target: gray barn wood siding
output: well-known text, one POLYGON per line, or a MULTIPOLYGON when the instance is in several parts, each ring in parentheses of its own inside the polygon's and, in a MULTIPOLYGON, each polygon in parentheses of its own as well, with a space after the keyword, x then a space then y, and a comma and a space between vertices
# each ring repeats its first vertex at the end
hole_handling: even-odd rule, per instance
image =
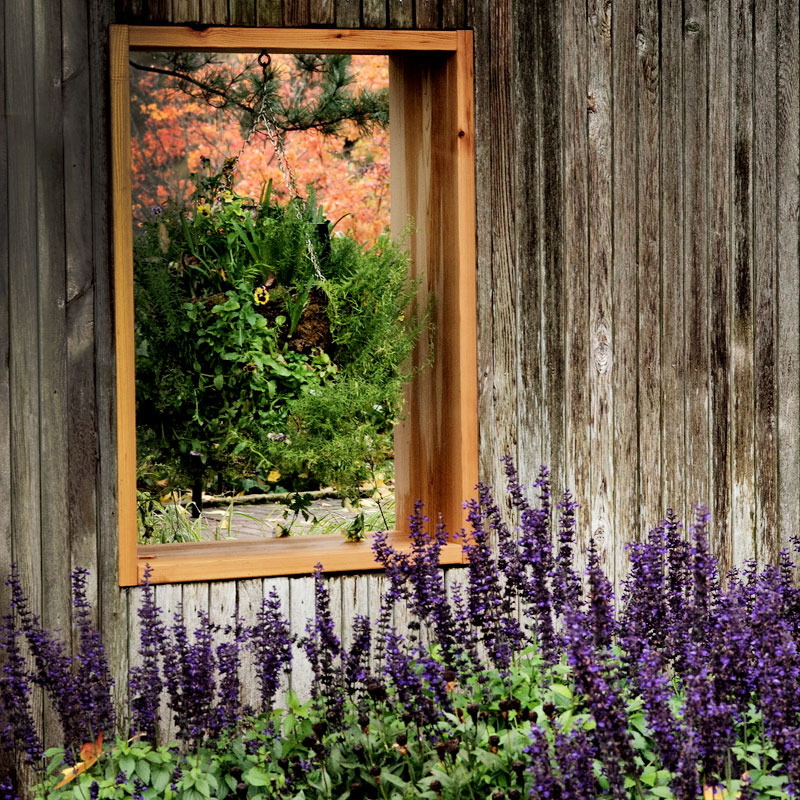
MULTIPOLYGON (((597 533, 612 571, 623 569, 624 547, 671 505, 684 515, 695 501, 709 502, 714 518, 713 546, 725 566, 752 555, 772 560, 798 529, 800 334, 797 206, 800 198, 799 0, 685 2, 642 0, 549 3, 508 0, 118 0, 6 0, 0 13, 0 125, 0 574, 15 560, 45 622, 70 630, 69 572, 79 564, 93 571, 92 590, 115 672, 125 675, 139 593, 116 587, 113 320, 109 264, 107 24, 111 22, 474 28, 476 95, 480 453, 482 479, 501 486, 500 455, 511 453, 528 481, 542 462, 552 466, 555 487, 570 486, 579 496, 581 531, 597 533)), ((311 600, 308 578, 158 587, 159 602, 251 614, 263 592, 274 586, 285 599, 298 631, 311 600)), ((343 622, 353 610, 373 611, 382 579, 366 574, 329 580, 343 622)), ((7 606, 6 588, 0 585, 0 608, 7 606)))

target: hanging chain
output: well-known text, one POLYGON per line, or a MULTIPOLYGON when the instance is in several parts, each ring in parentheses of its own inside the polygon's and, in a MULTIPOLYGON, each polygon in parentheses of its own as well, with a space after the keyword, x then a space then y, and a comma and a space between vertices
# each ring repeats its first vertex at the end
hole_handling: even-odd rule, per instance
MULTIPOLYGON (((236 158, 237 163, 260 126, 272 145, 277 159, 279 169, 295 202, 295 212, 298 220, 303 223, 304 212, 308 207, 308 203, 299 192, 294 172, 287 159, 285 148, 285 135, 280 132, 269 107, 267 92, 267 79, 271 58, 266 51, 262 51, 258 58, 258 63, 261 67, 263 76, 261 96, 255 120, 248 133, 236 158)), ((308 255, 315 273, 320 283, 325 281, 308 224, 303 224, 308 255)))

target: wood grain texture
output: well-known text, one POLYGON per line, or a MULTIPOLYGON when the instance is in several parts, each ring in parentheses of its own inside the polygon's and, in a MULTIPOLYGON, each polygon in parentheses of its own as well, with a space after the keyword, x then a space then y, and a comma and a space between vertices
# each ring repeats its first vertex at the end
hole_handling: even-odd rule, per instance
POLYGON ((309 0, 309 22, 313 25, 333 25, 335 21, 335 8, 334 0, 309 0))
POLYGON ((443 29, 464 28, 470 28, 465 15, 465 4, 463 0, 440 0, 441 14, 441 26, 443 29))
POLYGON ((228 9, 226 0, 201 0, 199 22, 210 25, 225 25, 228 21, 228 9))
POLYGON ((588 30, 589 77, 587 103, 588 119, 588 171, 590 295, 590 338, 591 360, 590 384, 592 417, 591 466, 591 535, 596 539, 601 556, 613 581, 615 563, 613 531, 613 500, 615 490, 613 432, 614 373, 613 306, 612 176, 611 31, 611 6, 604 0, 593 0, 589 7, 588 30))
MULTIPOLYGON (((547 241, 547 212, 541 196, 548 164, 557 166, 557 160, 546 158, 559 131, 548 123, 552 115, 553 84, 557 84, 557 71, 551 66, 547 76, 542 48, 530 48, 530 42, 542 35, 543 16, 538 5, 532 3, 518 10, 513 20, 510 54, 503 52, 502 60, 513 75, 509 92, 498 98, 498 122, 509 115, 511 107, 516 104, 513 130, 504 131, 502 123, 495 125, 495 136, 501 139, 500 147, 515 154, 507 161, 498 162, 509 170, 507 194, 502 198, 513 211, 494 228, 493 237, 501 247, 511 249, 513 274, 504 276, 503 281, 512 281, 513 305, 508 311, 498 308, 494 310, 500 324, 512 324, 517 332, 516 338, 506 344, 505 358, 511 361, 508 371, 510 381, 501 383, 502 391, 493 398, 495 419, 516 418, 516 449, 495 454, 495 459, 511 454, 524 481, 532 480, 544 463, 553 470, 552 453, 560 445, 560 405, 552 402, 551 389, 562 371, 550 372, 559 357, 560 314, 550 313, 558 307, 562 276, 560 269, 559 249, 551 250, 552 240, 547 241), (540 346, 519 346, 526 342, 541 342, 540 346), (525 387, 525 392, 514 391, 514 387, 525 387)), ((548 205, 552 216, 561 212, 556 202, 548 205)), ((492 480, 502 497, 500 478, 492 480)), ((552 186, 553 196, 559 196, 558 183, 552 186)), ((557 44, 549 51, 549 60, 558 50, 557 44)))
POLYGON ((661 477, 662 457, 660 432, 661 416, 661 353, 660 342, 661 320, 661 290, 660 261, 661 239, 660 210, 661 186, 661 75, 660 70, 661 52, 659 10, 657 0, 642 0, 637 6, 637 31, 636 102, 638 162, 636 173, 636 191, 638 288, 636 315, 638 346, 637 370, 638 400, 637 428, 638 446, 639 530, 645 531, 656 524, 664 514, 661 495, 661 477))
MULTIPOLYGON (((0 211, 0 455, 0 496, 11 498, 11 466, 10 462, 11 424, 9 370, 10 341, 9 336, 9 250, 8 214, 0 211)), ((0 513, 0 575, 9 575, 14 558, 10 503, 6 502, 0 513)), ((8 128, 7 117, 4 113, 0 118, 0 195, 7 207, 8 191, 8 128)), ((0 108, 5 108, 6 88, 5 17, 4 8, 0 10, 0 88, 0 108)), ((0 753, 0 771, 8 775, 16 769, 13 753, 0 753)), ((0 608, 4 611, 10 607, 10 590, 4 582, 0 586, 0 608)))
POLYGON ((387 24, 387 0, 362 0, 362 6, 363 24, 364 28, 385 28, 387 24))
POLYGON ((136 457, 135 412, 133 276, 131 214, 130 210, 131 198, 128 51, 128 28, 113 25, 110 31, 112 185, 113 205, 113 245, 115 304, 116 405, 117 411, 116 425, 117 489, 119 543, 119 585, 135 585, 138 581, 136 566, 136 457))
POLYGON ((335 9, 335 23, 337 27, 344 28, 358 28, 361 23, 361 0, 336 0, 335 9))
MULTIPOLYGON (((31 611, 41 616, 43 608, 40 484, 39 343, 38 303, 37 178, 37 156, 34 100, 36 88, 33 45, 34 35, 34 7, 27 4, 4 4, 6 74, 15 78, 5 82, 6 108, 15 109, 15 113, 6 115, 8 159, 7 184, 8 197, 14 199, 6 207, 11 252, 9 261, 8 330, 15 332, 9 341, 10 435, 10 492, 11 524, 14 538, 12 556, 17 565, 22 585, 26 587, 31 611)), ((41 692, 32 694, 32 708, 35 719, 41 721, 43 717, 41 692)), ((27 781, 33 775, 26 773, 23 777, 27 781)))
POLYGON ((685 427, 683 398, 685 369, 683 315, 684 278, 683 271, 683 228, 684 222, 683 189, 684 175, 681 136, 665 135, 681 123, 683 102, 682 4, 677 0, 664 0, 661 6, 661 128, 665 133, 661 140, 661 188, 660 199, 661 251, 660 255, 661 295, 660 345, 661 351, 661 445, 662 457, 661 478, 663 503, 674 510, 681 519, 685 518, 685 468, 684 437, 685 427))
POLYGON ((414 8, 415 14, 415 27, 419 29, 436 29, 440 27, 441 4, 440 0, 415 0, 415 4, 414 8))
MULTIPOLYGON (((262 606, 263 594, 263 579, 249 579, 230 583, 236 589, 236 614, 244 626, 252 626, 256 621, 262 606)), ((258 683, 255 656, 249 648, 242 652, 242 662, 240 667, 241 695, 243 704, 257 711, 261 709, 260 692, 258 683)))
MULTIPOLYGON (((559 151, 562 134, 561 83, 558 78, 561 42, 561 17, 547 3, 536 5, 534 34, 539 43, 536 79, 540 113, 540 140, 539 171, 531 177, 539 187, 540 222, 536 263, 541 268, 542 282, 541 296, 544 355, 542 364, 544 411, 540 423, 549 441, 542 443, 543 463, 548 465, 555 494, 559 494, 565 483, 564 450, 564 356, 563 295, 566 288, 563 255, 562 207, 560 202, 563 190, 562 161, 550 155, 559 151), (550 202, 551 193, 557 201, 550 202)), ((525 319, 528 315, 523 314, 522 330, 525 334, 525 342, 536 338, 536 319, 525 319)), ((539 464, 527 462, 523 449, 523 439, 520 435, 519 461, 529 476, 539 464)), ((518 139, 519 155, 524 159, 523 140, 531 138, 531 131, 526 130, 523 138, 518 139)), ((529 347, 520 347, 520 363, 525 363, 529 347)), ((523 403, 518 403, 519 425, 523 423, 523 403)), ((522 229, 517 227, 517 241, 522 236, 522 229)), ((520 68, 520 77, 524 80, 525 70, 520 68)), ((523 271, 518 279, 525 284, 523 271)))
POLYGON ((92 229, 91 179, 92 175, 92 149, 85 144, 91 140, 91 116, 86 113, 91 91, 90 72, 86 67, 86 57, 89 50, 89 18, 87 5, 77 4, 72 13, 62 15, 62 44, 61 87, 63 111, 64 208, 70 210, 64 216, 65 308, 66 409, 67 481, 66 495, 68 526, 67 533, 72 567, 83 567, 92 573, 86 588, 88 598, 95 607, 98 598, 97 495, 98 466, 97 415, 95 400, 95 294, 92 238, 85 234, 92 229))
POLYGON ((636 184, 637 118, 631 110, 637 108, 636 53, 637 20, 635 3, 621 3, 612 6, 612 121, 613 139, 612 164, 613 226, 613 277, 612 281, 613 323, 613 432, 614 484, 615 488, 613 517, 615 574, 620 577, 626 573, 628 557, 622 543, 640 540, 639 501, 638 427, 631 424, 638 414, 638 285, 636 224, 637 218, 636 192, 631 190, 636 184))
POLYGON ((753 132, 753 18, 750 3, 738 0, 731 14, 736 26, 732 33, 732 50, 734 61, 732 69, 733 121, 733 205, 732 209, 733 251, 731 344, 732 357, 731 370, 732 500, 733 532, 733 558, 736 562, 755 557, 755 491, 754 372, 753 367, 754 337, 752 224, 753 132))
POLYGON ((258 0, 228 0, 228 16, 230 25, 247 27, 255 25, 257 20, 257 14, 256 12, 258 0))
POLYGON ((731 187, 731 122, 730 85, 731 51, 728 11, 712 3, 709 7, 709 86, 716 90, 709 93, 708 215, 709 301, 709 336, 712 494, 709 499, 713 517, 712 546, 719 559, 722 571, 727 572, 732 565, 731 520, 731 455, 729 429, 730 399, 729 373, 730 367, 730 292, 731 232, 730 197, 731 187))
POLYGON ((298 27, 307 25, 311 22, 310 13, 310 4, 311 0, 283 0, 284 16, 284 24, 287 26, 294 26, 298 27))
POLYGON ((580 505, 577 511, 577 550, 581 555, 588 544, 588 534, 590 530, 591 476, 589 456, 591 437, 589 308, 590 287, 589 274, 587 93, 588 81, 587 37, 587 20, 584 2, 570 0, 564 5, 563 60, 564 122, 564 264, 567 275, 564 295, 565 375, 565 487, 572 491, 580 505))
MULTIPOLYGON (((294 578, 289 580, 289 611, 288 615, 291 627, 291 633, 299 639, 305 634, 307 621, 314 618, 315 601, 314 578, 294 578)), ((310 698, 313 675, 311 666, 300 643, 296 642, 293 648, 292 668, 290 678, 290 688, 303 703, 310 698)))
POLYGON ((773 563, 777 560, 779 543, 777 515, 776 388, 776 296, 777 205, 775 160, 777 83, 776 78, 776 0, 756 0, 754 7, 754 100, 753 205, 754 237, 753 241, 755 330, 754 342, 755 420, 756 553, 759 559, 773 563))
POLYGON ((458 33, 454 31, 397 31, 343 30, 317 28, 300 30, 292 28, 263 29, 229 28, 212 28, 201 30, 185 27, 147 26, 129 26, 127 30, 131 50, 150 50, 177 49, 222 52, 258 52, 264 48, 276 53, 307 52, 387 53, 422 51, 453 53, 458 49, 458 33))
POLYGON ((105 0, 93 0, 89 5, 89 41, 95 44, 89 50, 90 94, 85 106, 92 109, 91 120, 90 149, 92 156, 91 185, 84 202, 91 203, 92 260, 94 271, 95 393, 97 452, 97 528, 95 532, 99 584, 98 613, 110 668, 117 679, 113 690, 115 707, 119 716, 127 704, 122 677, 128 674, 128 652, 125 639, 117 633, 127 626, 127 594, 118 589, 118 537, 108 532, 117 530, 116 488, 117 484, 116 451, 115 357, 110 258, 111 238, 108 208, 110 135, 109 124, 109 25, 113 11, 105 0))
POLYGON ((684 28, 683 57, 684 61, 683 148, 684 170, 684 296, 685 370, 684 397, 686 428, 685 453, 686 468, 685 489, 689 503, 706 505, 710 502, 709 409, 708 286, 707 227, 707 178, 706 163, 708 147, 706 109, 708 90, 707 58, 708 54, 708 21, 706 4, 701 2, 684 3, 684 28))
POLYGON ((790 0, 779 0, 777 11, 777 104, 776 112, 777 242, 777 332, 777 447, 778 479, 777 502, 781 549, 790 547, 790 537, 800 531, 800 504, 797 499, 800 482, 800 318, 797 299, 800 295, 800 249, 798 239, 800 196, 800 95, 797 88, 800 83, 800 33, 799 4, 790 0))
POLYGON ((259 26, 266 26, 270 27, 275 26, 280 27, 283 23, 283 8, 281 0, 256 0, 256 4, 255 8, 256 14, 256 24, 259 26))
POLYGON ((388 0, 388 26, 393 29, 397 29, 410 28, 414 27, 414 4, 415 0, 388 0))
POLYGON ((171 16, 170 17, 171 21, 175 23, 182 22, 200 22, 200 8, 201 0, 172 0, 171 16))

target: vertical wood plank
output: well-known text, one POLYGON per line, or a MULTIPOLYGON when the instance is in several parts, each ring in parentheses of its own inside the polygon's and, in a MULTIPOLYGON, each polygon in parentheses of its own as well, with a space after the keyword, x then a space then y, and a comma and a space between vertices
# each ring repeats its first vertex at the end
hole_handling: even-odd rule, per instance
POLYGON ((200 614, 209 615, 209 594, 211 584, 203 582, 182 583, 182 605, 184 620, 190 642, 194 642, 194 633, 200 628, 201 622, 200 614))
POLYGON ((707 72, 708 22, 706 5, 701 2, 684 3, 684 205, 685 211, 684 234, 685 239, 684 260, 685 355, 686 489, 690 504, 708 504, 710 500, 709 407, 708 291, 707 287, 708 273, 707 242, 708 228, 707 205, 707 111, 708 77, 707 72))
MULTIPOLYGON (((213 634, 214 657, 217 658, 217 649, 221 643, 232 641, 236 634, 236 630, 239 624, 237 618, 237 590, 235 581, 218 581, 209 584, 209 600, 208 611, 210 623, 218 628, 213 634)), ((241 662, 238 673, 240 697, 240 703, 244 696, 243 684, 244 670, 241 662)), ((246 654, 242 652, 242 662, 246 654)))
POLYGON ((463 0, 440 0, 441 12, 441 27, 445 29, 466 28, 470 28, 465 19, 465 5, 463 0))
POLYGON ((731 149, 730 34, 728 9, 718 4, 709 4, 709 119, 708 128, 709 150, 708 175, 709 217, 709 298, 710 385, 712 490, 710 499, 713 521, 712 549, 720 560, 721 571, 727 572, 733 564, 730 531, 730 448, 729 425, 730 403, 729 385, 730 343, 730 198, 731 190, 730 157, 731 149))
POLYGON ((284 0, 284 24, 287 26, 303 26, 310 24, 310 7, 309 9, 310 0, 284 0))
MULTIPOLYGON (((259 579, 250 579, 235 582, 237 597, 236 613, 246 626, 253 627, 257 622, 257 616, 261 608, 263 596, 263 581, 259 579)), ((242 691, 242 704, 249 706, 257 712, 261 710, 260 700, 255 661, 253 653, 249 649, 242 654, 242 665, 240 670, 242 691)))
POLYGON ((790 548, 790 537, 800 531, 800 505, 797 501, 797 488, 800 484, 800 318, 797 299, 800 295, 800 249, 798 239, 800 196, 800 97, 798 91, 800 80, 800 17, 798 3, 787 0, 778 0, 776 169, 777 173, 777 350, 777 405, 778 520, 780 535, 780 548, 790 548))
MULTIPOLYGON (((0 333, 0 414, 0 496, 8 498, 0 510, 0 575, 3 579, 0 583, 0 608, 8 609, 10 600, 10 592, 4 583, 13 561, 11 514, 11 454, 9 360, 10 353, 9 326, 9 309, 10 287, 9 277, 8 176, 9 158, 8 145, 8 117, 4 113, 0 118, 0 200, 3 206, 0 210, 0 333)), ((6 108, 6 84, 9 74, 6 66, 5 41, 5 14, 0 10, 0 108, 6 108)))
MULTIPOLYGON (((64 504, 69 495, 67 472, 63 466, 68 463, 68 431, 66 353, 66 277, 64 240, 65 232, 62 80, 62 39, 60 0, 34 0, 34 49, 35 92, 33 97, 35 116, 37 225, 39 412, 40 483, 37 501, 41 507, 41 529, 37 533, 41 540, 42 622, 47 627, 61 631, 70 645, 72 627, 70 573, 63 556, 70 552, 68 516, 66 521, 64 504)), ((46 703, 44 725, 46 747, 60 742, 61 728, 55 713, 46 703)))
POLYGON ((332 576, 326 579, 326 584, 329 594, 329 606, 331 615, 334 625, 334 632, 341 643, 343 637, 345 622, 343 615, 343 591, 342 582, 343 578, 340 576, 332 576))
POLYGON ((349 651, 353 643, 353 623, 356 616, 370 617, 369 592, 369 576, 365 575, 358 576, 345 576, 340 579, 341 591, 342 644, 345 651, 349 651))
MULTIPOLYGON (((140 652, 141 638, 139 612, 143 603, 143 590, 139 587, 132 587, 123 591, 128 600, 128 616, 125 622, 125 629, 127 636, 128 666, 129 670, 140 667, 144 661, 140 652)), ((133 698, 126 697, 125 719, 130 719, 130 702, 133 698)), ((126 692, 128 688, 127 675, 123 682, 126 692)), ((115 675, 115 681, 120 682, 120 676, 115 675)))
POLYGON ((256 24, 261 27, 271 26, 280 27, 283 23, 283 13, 282 0, 256 0, 255 15, 256 13, 256 24))
MULTIPOLYGON (((497 50, 511 76, 510 93, 497 98, 494 135, 503 139, 497 149, 498 163, 508 170, 508 192, 498 210, 505 217, 494 221, 493 239, 504 249, 496 251, 494 269, 503 275, 501 287, 511 293, 514 304, 507 311, 494 306, 499 328, 492 337, 503 336, 503 328, 512 324, 517 334, 513 341, 494 344, 501 348, 504 370, 501 384, 495 388, 493 413, 498 420, 510 414, 516 425, 516 447, 514 452, 514 439, 505 432, 506 447, 493 455, 496 462, 505 455, 512 455, 523 481, 532 481, 543 463, 552 468, 549 443, 559 440, 558 411, 550 403, 548 366, 559 356, 552 349, 558 338, 558 316, 545 313, 548 303, 559 290, 560 274, 548 275, 547 270, 555 260, 547 251, 549 236, 541 194, 546 161, 559 129, 546 131, 545 117, 552 109, 544 110, 544 65, 540 47, 531 47, 531 41, 540 42, 542 21, 536 3, 512 6, 507 18, 497 17, 498 35, 493 38, 495 49, 491 59, 498 59, 497 50), (501 124, 503 119, 513 119, 513 126, 501 124), (506 45, 498 41, 501 36, 512 40, 506 45)), ((509 508, 510 500, 503 490, 505 486, 499 463, 495 463, 493 484, 498 503, 509 508)), ((557 195, 558 187, 553 185, 553 194, 557 195)), ((555 214, 560 211, 553 202, 555 214)))
POLYGON ((666 132, 661 141, 661 251, 660 258, 661 282, 661 441, 662 461, 661 472, 663 505, 673 509, 681 519, 685 518, 684 391, 684 366, 683 301, 684 287, 683 264, 683 166, 681 136, 665 134, 681 123, 683 102, 682 29, 682 5, 680 0, 664 0, 661 5, 662 67, 661 129, 666 132))
POLYGON ((191 22, 198 22, 200 19, 200 0, 172 0, 171 21, 176 24, 191 22))
POLYGON ((743 0, 738 0, 732 10, 734 23, 732 50, 734 54, 733 77, 733 207, 732 212, 733 242, 731 378, 732 480, 732 537, 733 560, 737 563, 756 556, 754 535, 755 469, 753 358, 754 350, 752 221, 753 93, 753 20, 751 4, 743 0))
MULTIPOLYGON (((292 619, 291 586, 289 578, 273 578, 263 580, 263 595, 266 599, 273 590, 279 600, 283 616, 291 623, 292 619)), ((284 706, 291 682, 289 674, 283 672, 275 700, 275 707, 284 706)), ((305 631, 305 619, 300 627, 303 634, 305 631)), ((293 659, 291 667, 293 673, 296 663, 293 659)), ((304 653, 302 656, 305 660, 304 653)))
POLYGON ((593 423, 590 460, 592 477, 591 500, 591 532, 597 541, 599 551, 614 581, 613 502, 615 488, 613 453, 613 386, 614 360, 612 286, 613 279, 611 169, 612 138, 611 91, 611 7, 603 0, 592 0, 589 5, 589 37, 588 148, 590 296, 591 375, 590 382, 592 419, 593 423))
POLYGON ((413 8, 414 0, 388 0, 388 27, 395 29, 412 28, 414 25, 414 10, 413 8))
POLYGON ((569 0, 564 6, 563 18, 564 130, 564 254, 565 284, 570 288, 564 292, 565 372, 565 483, 580 504, 577 513, 577 554, 581 559, 590 533, 591 479, 589 459, 591 416, 589 389, 589 300, 590 296, 587 177, 588 172, 587 103, 588 78, 586 8, 584 0, 569 0))
MULTIPOLYGON (((294 578, 289 581, 289 592, 290 604, 289 619, 291 626, 291 632, 299 639, 305 635, 307 624, 310 620, 313 626, 314 610, 314 579, 309 577, 294 578)), ((290 688, 303 703, 310 698, 313 676, 310 664, 302 647, 296 642, 293 651, 293 659, 290 680, 290 688)))
MULTIPOLYGON (((513 97, 509 75, 513 74, 512 3, 508 0, 490 3, 482 2, 475 4, 475 63, 483 65, 475 75, 476 113, 477 268, 478 330, 480 448, 480 478, 494 487, 500 503, 505 480, 500 458, 506 454, 518 458, 517 439, 516 390, 518 376, 516 303, 517 281, 515 266, 514 188, 515 152, 511 129, 504 121, 512 118, 513 97)), ((530 395, 541 391, 539 384, 525 388, 530 395)), ((539 445, 529 458, 538 460, 542 452, 539 445)))
MULTIPOLYGON (((564 293, 562 211, 560 200, 563 190, 561 149, 562 143, 561 95, 562 85, 559 77, 561 38, 561 16, 555 11, 559 6, 536 5, 535 26, 538 95, 540 114, 540 134, 539 173, 535 176, 540 188, 539 207, 541 228, 538 234, 538 252, 534 251, 541 266, 541 290, 544 357, 541 365, 543 378, 544 412, 539 423, 545 433, 542 445, 543 463, 548 464, 556 494, 564 487, 564 335, 562 305, 564 293), (549 199, 551 192, 555 202, 549 199)), ((529 351, 534 350, 537 333, 533 324, 528 330, 524 320, 522 326, 524 346, 519 349, 520 362, 524 365, 529 351)), ((518 140, 519 160, 525 159, 522 140, 518 140)), ((521 68, 516 79, 525 81, 525 73, 521 68)), ((520 241, 523 230, 517 225, 516 238, 520 241)), ((525 286, 525 271, 517 278, 525 286)), ((525 129, 524 137, 529 140, 532 131, 525 129)), ((520 463, 526 467, 524 455, 520 452, 520 463)), ((520 410, 520 427, 526 423, 520 410)), ((520 451, 524 443, 520 432, 520 451)), ((531 469, 539 464, 530 464, 531 469)))
POLYGON ((362 0, 363 26, 366 28, 385 28, 387 24, 387 0, 362 0))
POLYGON ((88 597, 95 608, 98 595, 97 500, 96 488, 98 479, 95 392, 95 337, 94 269, 91 237, 85 236, 92 226, 91 180, 92 170, 92 152, 85 144, 91 140, 90 73, 86 66, 89 50, 89 28, 88 7, 79 6, 62 15, 62 83, 64 150, 64 205, 68 212, 65 217, 66 376, 67 440, 67 482, 68 536, 73 569, 79 566, 88 569, 91 574, 87 583, 88 597))
POLYGON ((361 0, 336 0, 335 15, 336 26, 340 28, 356 28, 360 27, 361 21, 361 0))
MULTIPOLYGON (((178 584, 164 584, 155 587, 155 598, 157 606, 161 609, 161 618, 165 626, 171 628, 175 622, 175 617, 183 615, 184 611, 182 607, 183 598, 182 593, 182 586, 178 584)), ((163 693, 160 708, 160 721, 158 734, 160 743, 167 744, 175 740, 176 728, 173 714, 169 706, 168 694, 165 688, 163 693)))
POLYGON ((309 22, 313 25, 333 25, 335 21, 335 9, 334 0, 310 0, 309 7, 309 22))
MULTIPOLYGON (((147 21, 150 23, 163 23, 172 21, 172 4, 171 0, 148 0, 147 9, 147 21)), ((233 3, 235 0, 231 0, 233 3)))
POLYGON ((415 0, 415 27, 418 29, 436 29, 440 27, 440 0, 415 0))
MULTIPOLYGON (((35 95, 34 68, 34 7, 27 4, 4 4, 5 61, 6 75, 15 77, 5 82, 6 108, 14 109, 16 113, 6 115, 8 153, 7 188, 8 192, 7 215, 9 233, 13 231, 13 248, 10 252, 9 269, 9 331, 15 331, 9 349, 10 421, 10 493, 8 498, 13 536, 13 558, 17 565, 22 585, 27 588, 30 610, 37 614, 42 612, 41 566, 42 562, 40 487, 40 438, 38 344, 38 274, 35 120, 33 99, 35 95)), ((42 720, 42 696, 38 691, 31 700, 34 717, 42 720)))
POLYGON ((228 16, 230 24, 234 26, 248 27, 256 24, 256 4, 257 0, 228 0, 228 16))
POLYGON ((756 554, 762 562, 777 563, 779 548, 777 517, 776 382, 776 321, 776 224, 777 205, 775 161, 776 157, 776 108, 777 94, 776 71, 776 0, 755 0, 754 83, 754 103, 753 204, 754 238, 753 242, 755 330, 754 339, 755 382, 756 554))
POLYGON ((639 529, 653 527, 664 514, 661 496, 661 452, 660 429, 661 414, 660 391, 661 382, 660 323, 661 280, 660 271, 660 164, 661 130, 659 117, 661 96, 659 7, 656 0, 642 0, 638 3, 637 42, 637 85, 636 102, 638 163, 636 179, 637 189, 637 231, 638 299, 636 311, 638 322, 638 477, 640 502, 639 529))
POLYGON ((641 537, 639 521, 638 452, 638 430, 633 421, 637 419, 638 348, 637 231, 636 182, 637 99, 636 94, 636 44, 637 30, 636 5, 630 2, 614 5, 612 17, 612 119, 613 141, 612 172, 613 220, 613 334, 613 448, 615 492, 613 514, 615 572, 619 579, 628 571, 625 544, 641 537))
POLYGON ((228 21, 228 17, 227 0, 201 0, 200 13, 200 22, 210 25, 225 25, 228 21))
POLYGON ((107 208, 110 171, 108 163, 109 141, 108 119, 109 25, 113 11, 105 0, 92 0, 89 4, 89 41, 95 44, 89 49, 88 62, 90 82, 90 122, 91 182, 85 202, 91 204, 92 263, 94 268, 94 323, 95 394, 97 449, 97 555, 99 585, 98 608, 101 630, 111 671, 115 678, 115 706, 119 712, 127 703, 128 650, 126 637, 128 613, 127 592, 121 591, 118 585, 117 486, 115 421, 116 417, 114 335, 112 312, 111 271, 109 267, 110 231, 107 208))

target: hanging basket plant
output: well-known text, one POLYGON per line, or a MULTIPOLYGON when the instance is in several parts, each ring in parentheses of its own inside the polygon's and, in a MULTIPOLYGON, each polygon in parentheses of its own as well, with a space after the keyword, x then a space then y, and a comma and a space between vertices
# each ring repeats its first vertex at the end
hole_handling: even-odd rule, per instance
POLYGON ((408 256, 384 235, 370 248, 345 235, 336 233, 311 193, 307 201, 275 202, 269 184, 257 202, 232 192, 229 165, 221 173, 197 177, 195 196, 188 209, 166 203, 144 224, 135 244, 137 419, 140 458, 169 472, 173 481, 193 482, 216 475, 223 487, 235 490, 269 484, 293 488, 303 485, 333 485, 354 497, 360 484, 392 460, 392 430, 402 412, 402 386, 410 376, 404 366, 425 321, 425 310, 413 308, 417 288, 408 278, 408 256))

